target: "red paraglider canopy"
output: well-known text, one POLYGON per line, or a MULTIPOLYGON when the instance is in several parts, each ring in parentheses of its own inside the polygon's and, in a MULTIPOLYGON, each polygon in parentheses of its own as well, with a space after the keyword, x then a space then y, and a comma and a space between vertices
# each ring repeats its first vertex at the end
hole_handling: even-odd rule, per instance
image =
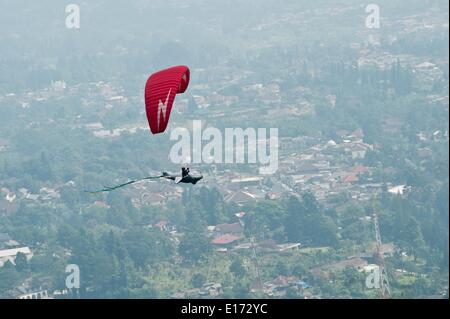
POLYGON ((145 89, 145 99, 147 119, 152 133, 156 134, 164 132, 167 126, 169 120, 172 107, 176 94, 185 92, 189 84, 190 76, 190 69, 186 66, 176 66, 156 72, 148 78, 145 89))

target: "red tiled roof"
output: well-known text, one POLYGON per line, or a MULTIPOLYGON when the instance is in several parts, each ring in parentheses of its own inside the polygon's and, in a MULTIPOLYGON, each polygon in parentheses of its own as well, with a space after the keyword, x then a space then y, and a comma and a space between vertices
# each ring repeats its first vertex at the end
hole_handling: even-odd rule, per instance
POLYGON ((347 176, 343 179, 344 184, 345 183, 350 183, 357 182, 359 180, 357 176, 353 175, 349 175, 347 176))
POLYGON ((211 241, 211 244, 220 245, 224 245, 229 244, 241 239, 242 238, 241 236, 237 236, 230 234, 225 234, 225 235, 217 237, 211 241))
POLYGON ((155 226, 160 228, 166 226, 169 222, 166 220, 162 220, 160 221, 156 224, 155 225, 155 226))
POLYGON ((355 166, 352 170, 353 173, 358 174, 363 173, 369 170, 364 166, 360 165, 357 166, 355 166))
POLYGON ((239 218, 245 217, 244 216, 247 214, 245 212, 241 212, 235 215, 239 218))

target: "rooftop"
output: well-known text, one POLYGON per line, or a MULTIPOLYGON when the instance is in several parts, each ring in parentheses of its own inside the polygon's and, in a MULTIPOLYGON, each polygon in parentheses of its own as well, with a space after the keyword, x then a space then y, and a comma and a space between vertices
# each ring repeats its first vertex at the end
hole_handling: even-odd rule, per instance
POLYGON ((225 234, 225 235, 217 237, 211 241, 211 244, 218 245, 224 245, 232 243, 241 239, 242 239, 242 236, 238 236, 230 234, 225 234))

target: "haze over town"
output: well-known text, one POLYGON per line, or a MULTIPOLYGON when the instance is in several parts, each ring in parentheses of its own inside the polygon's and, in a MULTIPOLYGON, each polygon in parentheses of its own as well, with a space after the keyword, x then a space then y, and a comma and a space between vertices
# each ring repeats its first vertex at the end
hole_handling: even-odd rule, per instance
POLYGON ((54 0, 33 1, 0 1, 0 298, 376 298, 380 297, 380 287, 367 286, 367 277, 382 268, 389 279, 389 298, 448 298, 449 190, 448 1, 378 1, 380 24, 367 25, 370 1, 234 0, 176 0, 92 1, 79 3, 79 27, 67 27, 66 3, 54 0), (144 87, 149 74, 173 65, 189 65, 191 76, 188 91, 177 96, 165 134, 151 135, 144 105, 144 87), (191 171, 205 175, 197 185, 180 185, 168 180, 146 180, 115 191, 93 195, 85 192, 168 171, 177 173, 184 162, 190 162, 191 171), (215 155, 205 151, 206 139, 195 148, 194 126, 201 121, 202 131, 221 133, 215 155), (255 139, 226 143, 226 129, 254 129, 255 139), (189 153, 180 155, 176 146, 179 130, 190 136, 189 153), (79 286, 67 287, 67 265, 76 265, 80 275, 79 286), (227 161, 227 154, 233 155, 237 148, 244 155, 227 161), (251 141, 258 152, 247 151, 251 141), (277 131, 276 149, 272 138, 277 131), (382 242, 376 240, 377 228, 382 242))

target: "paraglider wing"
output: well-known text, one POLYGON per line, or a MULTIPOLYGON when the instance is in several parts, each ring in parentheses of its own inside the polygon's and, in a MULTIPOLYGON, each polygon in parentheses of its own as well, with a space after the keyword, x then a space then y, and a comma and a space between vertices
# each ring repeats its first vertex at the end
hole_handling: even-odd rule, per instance
POLYGON ((156 72, 148 78, 145 89, 145 99, 147 119, 152 133, 156 134, 164 132, 167 126, 169 120, 172 107, 176 94, 185 92, 189 84, 190 76, 190 69, 186 66, 177 66, 156 72))

